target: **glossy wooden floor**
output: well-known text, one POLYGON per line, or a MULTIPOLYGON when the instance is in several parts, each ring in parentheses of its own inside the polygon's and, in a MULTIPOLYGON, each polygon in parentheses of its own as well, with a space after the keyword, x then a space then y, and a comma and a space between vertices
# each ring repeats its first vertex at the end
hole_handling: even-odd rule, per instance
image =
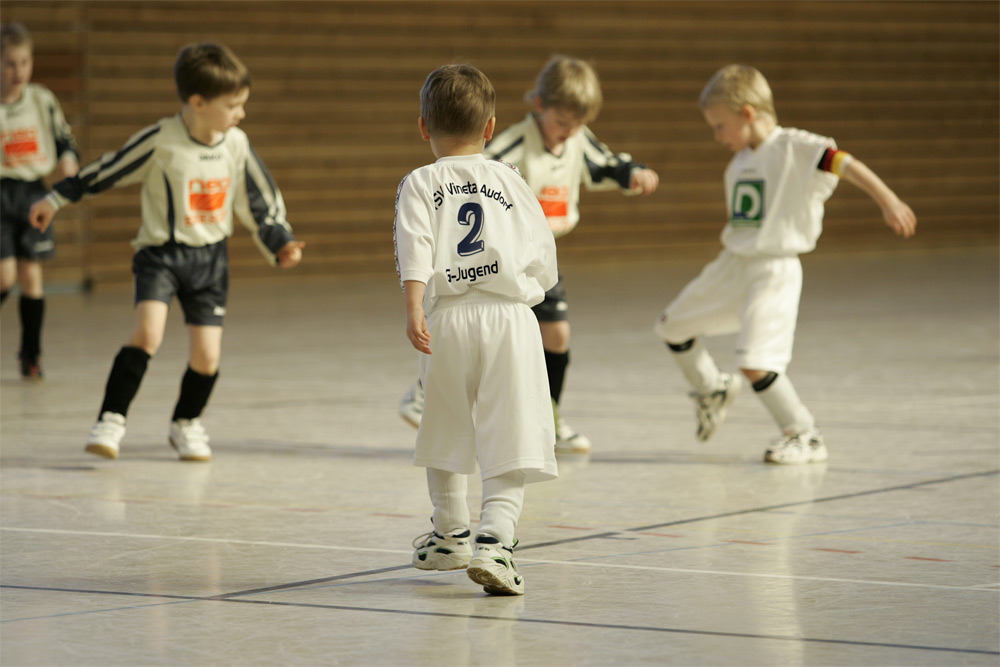
MULTIPOLYGON (((172 312, 165 346, 152 363, 132 409, 121 458, 113 463, 82 452, 112 359, 132 326, 129 288, 49 296, 44 383, 26 384, 17 377, 17 297, 3 307, 1 364, 0 662, 6 665, 997 665, 998 647, 998 452, 1000 441, 997 249, 812 256, 805 259, 806 285, 791 376, 824 430, 831 457, 827 465, 772 467, 760 461, 775 428, 751 392, 742 395, 714 440, 699 445, 685 385, 651 327, 659 312, 705 260, 565 266, 574 336, 563 414, 595 443, 592 456, 560 459, 561 479, 528 487, 517 553, 528 591, 523 598, 489 598, 461 572, 427 573, 410 568, 411 540, 430 528, 424 474, 411 464, 414 431, 397 416, 397 402, 415 375, 416 356, 403 335, 402 297, 393 277, 236 280, 229 309, 220 380, 205 418, 216 456, 211 464, 180 464, 166 442, 167 425, 186 358, 186 339, 179 312, 172 312)), ((709 344, 723 368, 731 368, 731 338, 709 344)), ((478 510, 478 482, 469 503, 478 510)))

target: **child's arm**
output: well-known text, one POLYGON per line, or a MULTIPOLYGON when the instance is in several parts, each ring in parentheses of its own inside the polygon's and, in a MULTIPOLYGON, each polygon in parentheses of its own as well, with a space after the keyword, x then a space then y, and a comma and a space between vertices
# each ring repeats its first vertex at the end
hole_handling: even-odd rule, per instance
POLYGON ((896 194, 869 168, 859 160, 854 158, 845 165, 841 174, 841 178, 857 186, 869 195, 881 209, 883 217, 886 223, 897 235, 908 238, 914 235, 917 222, 915 215, 909 206, 898 198, 896 194))
POLYGON ((630 182, 630 191, 634 191, 641 194, 651 194, 656 191, 659 181, 658 175, 654 170, 647 168, 639 168, 632 171, 630 182))
POLYGON ((255 243, 268 262, 284 268, 292 268, 301 260, 304 244, 295 240, 286 216, 286 209, 280 190, 264 164, 250 145, 249 140, 245 139, 245 158, 240 168, 234 193, 233 213, 251 233, 255 243))
POLYGON ((301 261, 302 255, 302 249, 307 245, 303 242, 294 241, 290 241, 277 252, 277 261, 280 267, 285 269, 295 267, 301 261))
POLYGON ((426 325, 426 319, 422 304, 427 285, 421 281, 407 280, 404 284, 404 295, 407 320, 406 335, 415 349, 426 354, 431 354, 430 343, 430 335, 426 325))
POLYGON ((584 154, 586 173, 584 182, 588 190, 620 189, 628 193, 635 194, 641 193, 650 194, 656 190, 659 180, 656 172, 639 163, 633 161, 631 155, 624 153, 615 154, 599 140, 587 126, 581 129, 584 139, 584 154))

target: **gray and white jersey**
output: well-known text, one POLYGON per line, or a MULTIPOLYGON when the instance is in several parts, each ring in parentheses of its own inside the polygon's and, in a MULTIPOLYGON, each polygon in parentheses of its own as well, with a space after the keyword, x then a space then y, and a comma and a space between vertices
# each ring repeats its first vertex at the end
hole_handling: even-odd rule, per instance
POLYGON ((35 181, 43 178, 54 171, 60 159, 67 154, 78 155, 71 129, 54 94, 42 85, 30 83, 26 86, 20 99, 10 104, 0 104, 0 177, 28 181, 35 181))
POLYGON ((837 176, 818 167, 821 159, 827 149, 837 147, 832 139, 798 129, 777 127, 756 149, 747 148, 734 155, 725 172, 726 201, 729 221, 721 236, 722 243, 727 249, 741 256, 784 256, 801 254, 813 250, 821 233, 825 202, 833 193, 839 181, 837 176))
POLYGON ((537 304, 558 279, 555 244, 540 205, 527 184, 512 165, 479 155, 444 157, 407 175, 398 187, 394 228, 397 273, 401 282, 412 280, 426 283, 425 310, 430 313, 439 297, 460 295, 474 289, 494 293, 531 305, 537 304))
POLYGON ((133 135, 119 151, 108 153, 82 168, 77 176, 58 182, 48 199, 57 207, 115 188, 141 182, 142 223, 133 244, 137 249, 172 242, 192 247, 200 247, 217 243, 233 235, 235 216, 250 230, 262 253, 273 264, 277 251, 293 239, 281 193, 242 130, 235 127, 229 129, 220 142, 211 146, 200 143, 190 136, 181 118, 177 115, 163 119, 133 135))
POLYGON ((568 233, 579 223, 579 196, 581 183, 589 190, 628 190, 633 169, 643 168, 626 153, 615 154, 595 136, 587 126, 583 127, 566 141, 562 155, 556 156, 547 150, 534 115, 528 114, 524 120, 509 127, 495 136, 483 152, 487 158, 499 159, 516 165, 539 200, 556 239, 568 233))

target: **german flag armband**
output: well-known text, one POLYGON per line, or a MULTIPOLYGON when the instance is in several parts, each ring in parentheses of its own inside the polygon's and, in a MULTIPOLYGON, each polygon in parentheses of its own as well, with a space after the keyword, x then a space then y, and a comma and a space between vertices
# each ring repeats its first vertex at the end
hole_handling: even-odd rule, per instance
POLYGON ((847 166, 854 158, 847 152, 832 148, 827 148, 824 153, 818 165, 818 169, 832 173, 840 178, 847 166))

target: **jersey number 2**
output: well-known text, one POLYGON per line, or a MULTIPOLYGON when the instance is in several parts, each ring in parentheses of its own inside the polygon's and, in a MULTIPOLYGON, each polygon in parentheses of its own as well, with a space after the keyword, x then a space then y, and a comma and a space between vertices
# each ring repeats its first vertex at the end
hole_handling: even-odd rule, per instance
POLYGON ((484 242, 478 238, 481 234, 484 221, 483 209, 481 205, 469 202, 464 204, 459 210, 458 219, 459 224, 465 226, 471 226, 471 230, 457 246, 457 251, 460 256, 470 256, 484 251, 484 242))

